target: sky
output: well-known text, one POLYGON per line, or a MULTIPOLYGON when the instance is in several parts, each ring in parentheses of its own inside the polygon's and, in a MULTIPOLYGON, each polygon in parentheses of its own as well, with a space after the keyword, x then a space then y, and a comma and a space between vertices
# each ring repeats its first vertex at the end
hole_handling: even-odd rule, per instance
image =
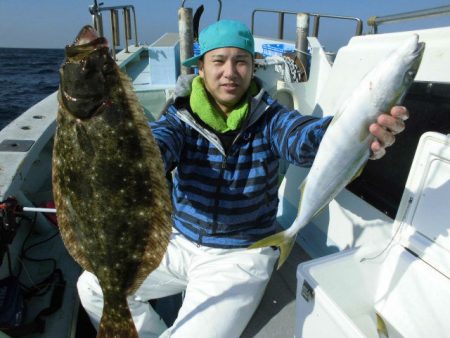
MULTIPOLYGON (((91 16, 88 9, 94 0, 0 0, 0 47, 61 48, 71 43, 82 26, 91 23, 91 16)), ((253 9, 269 9, 357 17, 363 20, 364 32, 368 32, 367 19, 372 16, 382 16, 442 6, 450 6, 450 1, 433 0, 266 0, 222 0, 222 9, 221 18, 232 18, 240 20, 250 27, 253 9)), ((166 32, 178 32, 178 10, 182 0, 103 0, 106 6, 113 6, 131 4, 135 7, 138 25, 138 37, 140 42, 151 43, 166 32)), ((321 19, 319 38, 326 50, 333 51, 346 44, 354 33, 356 25, 353 21, 331 20, 321 19)), ((398 30, 405 30, 443 26, 450 26, 450 15, 399 23, 382 25, 379 29, 380 33, 398 30)), ((196 9, 202 4, 206 7, 199 25, 201 29, 217 19, 219 1, 213 0, 185 0, 185 7, 196 9)), ((277 14, 257 13, 255 17, 255 35, 277 37, 277 14)), ((289 14, 285 19, 285 38, 294 40, 295 35, 295 16, 289 14)), ((109 26, 109 14, 105 13, 106 38, 110 37, 109 26)), ((120 15, 120 24, 123 28, 122 15, 120 15)), ((121 40, 123 48, 123 34, 121 40)))

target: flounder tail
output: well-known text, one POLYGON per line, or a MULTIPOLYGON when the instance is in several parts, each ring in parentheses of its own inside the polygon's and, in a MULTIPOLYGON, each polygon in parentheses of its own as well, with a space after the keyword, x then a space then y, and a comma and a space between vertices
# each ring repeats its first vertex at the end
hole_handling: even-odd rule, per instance
POLYGON ((96 338, 139 338, 125 297, 119 297, 114 301, 115 305, 114 307, 109 305, 108 299, 111 298, 106 296, 103 301, 105 301, 103 311, 96 338))
POLYGON ((296 235, 292 236, 288 234, 286 230, 267 237, 251 245, 249 249, 265 247, 270 246, 274 246, 280 248, 280 255, 278 261, 277 269, 279 269, 284 263, 292 250, 293 246, 295 242, 296 235))

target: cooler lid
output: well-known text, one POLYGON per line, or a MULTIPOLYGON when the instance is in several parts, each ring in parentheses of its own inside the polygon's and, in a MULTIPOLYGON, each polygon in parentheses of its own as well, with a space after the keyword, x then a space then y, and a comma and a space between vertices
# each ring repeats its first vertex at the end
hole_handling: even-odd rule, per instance
POLYGON ((410 171, 394 225, 394 230, 400 232, 400 244, 414 253, 423 260, 450 278, 450 136, 434 132, 426 132, 420 139, 410 171))

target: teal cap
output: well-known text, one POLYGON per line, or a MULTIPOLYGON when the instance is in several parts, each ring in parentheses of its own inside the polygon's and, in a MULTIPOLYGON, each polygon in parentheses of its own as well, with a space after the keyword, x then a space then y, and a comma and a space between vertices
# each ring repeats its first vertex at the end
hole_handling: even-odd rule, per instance
POLYGON ((199 36, 200 54, 185 60, 183 63, 184 66, 189 67, 196 66, 199 59, 206 53, 217 48, 232 47, 236 47, 245 50, 254 56, 254 40, 252 34, 246 25, 238 21, 232 20, 220 20, 202 30, 199 36))

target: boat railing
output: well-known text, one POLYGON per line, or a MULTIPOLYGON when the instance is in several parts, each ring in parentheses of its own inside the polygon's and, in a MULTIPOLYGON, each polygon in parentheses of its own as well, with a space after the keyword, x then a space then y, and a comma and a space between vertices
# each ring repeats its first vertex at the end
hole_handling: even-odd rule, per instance
POLYGON ((445 5, 447 6, 442 6, 428 9, 413 11, 391 15, 384 16, 380 17, 376 16, 373 16, 369 18, 367 23, 370 28, 369 33, 374 34, 378 33, 378 26, 388 23, 392 23, 410 20, 420 19, 435 16, 450 15, 450 5, 445 5))
POLYGON ((99 35, 104 36, 102 12, 109 11, 111 19, 112 39, 112 45, 111 49, 113 58, 115 59, 115 50, 120 44, 119 15, 119 11, 122 10, 124 20, 125 50, 128 54, 128 41, 132 39, 131 16, 131 12, 133 15, 133 19, 135 42, 135 46, 138 47, 138 39, 136 17, 135 9, 133 5, 105 6, 103 6, 103 3, 98 4, 96 0, 94 0, 94 4, 89 7, 89 10, 92 16, 93 24, 99 35))
POLYGON ((333 15, 322 14, 316 13, 304 13, 288 11, 281 10, 261 9, 256 9, 252 11, 251 26, 251 30, 254 34, 255 18, 255 14, 259 12, 274 13, 278 14, 278 38, 283 40, 284 36, 284 21, 285 15, 296 15, 303 14, 308 16, 308 20, 312 16, 314 19, 313 23, 313 27, 311 36, 318 37, 319 31, 320 22, 321 18, 333 19, 344 20, 351 20, 356 22, 356 28, 355 35, 361 35, 363 28, 363 24, 362 20, 356 17, 333 15))
POLYGON ((254 34, 255 18, 255 14, 259 12, 274 13, 278 14, 278 37, 281 41, 284 37, 284 19, 285 15, 296 15, 296 34, 295 49, 297 57, 304 66, 307 73, 309 72, 307 59, 308 55, 308 45, 307 36, 318 37, 321 18, 344 20, 351 20, 356 22, 356 26, 355 35, 362 35, 363 25, 362 20, 356 17, 334 15, 330 15, 314 13, 295 12, 289 11, 265 9, 256 9, 252 12, 251 27, 252 34, 254 34), (312 35, 309 34, 309 24, 311 16, 314 18, 313 22, 312 35))

